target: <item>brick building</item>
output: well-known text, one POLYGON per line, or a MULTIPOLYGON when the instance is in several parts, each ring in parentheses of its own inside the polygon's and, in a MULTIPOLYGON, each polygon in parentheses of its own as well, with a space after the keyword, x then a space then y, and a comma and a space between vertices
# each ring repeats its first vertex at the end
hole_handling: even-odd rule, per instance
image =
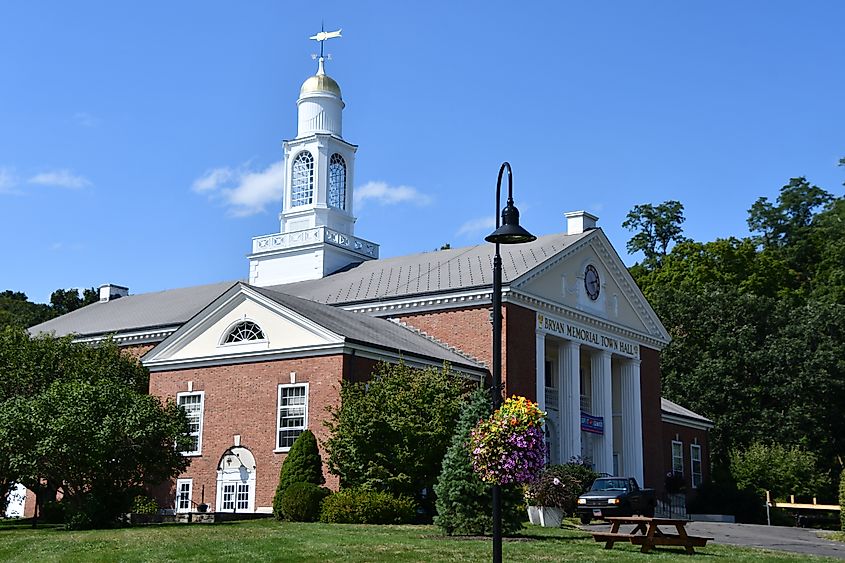
MULTIPOLYGON (((454 370, 479 382, 490 375, 492 329, 490 321, 493 244, 378 259, 378 245, 355 236, 352 190, 356 146, 342 139, 342 99, 339 85, 325 73, 322 58, 316 74, 305 81, 299 93, 297 137, 284 143, 286 182, 279 233, 253 238, 248 280, 134 295, 122 286, 102 285, 101 301, 32 328, 32 333, 76 334, 79 341, 94 342, 110 336, 141 360, 151 370, 150 393, 182 404, 192 420, 191 467, 160 494, 162 504, 184 512, 203 501, 216 511, 268 512, 281 465, 292 442, 303 429, 310 428, 321 442, 326 406, 338 404, 340 381, 367 379, 377 361, 402 361, 417 366, 438 366, 448 361, 454 370)), ((566 213, 566 233, 544 235, 530 243, 503 247, 503 379, 507 394, 522 394, 536 401, 548 412, 547 437, 550 462, 559 463, 578 456, 591 461, 599 472, 634 476, 646 486, 661 489, 666 471, 680 468, 697 485, 707 477, 707 420, 660 397, 659 354, 670 338, 593 216, 582 211, 566 213)), ((331 487, 339 484, 327 474, 331 487)))

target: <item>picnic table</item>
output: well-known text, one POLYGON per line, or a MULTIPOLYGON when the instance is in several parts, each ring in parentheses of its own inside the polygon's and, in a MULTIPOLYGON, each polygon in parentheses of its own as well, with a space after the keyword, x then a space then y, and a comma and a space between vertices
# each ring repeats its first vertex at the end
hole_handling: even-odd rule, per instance
POLYGON ((685 548, 686 553, 695 554, 694 547, 704 547, 711 538, 698 536, 691 536, 686 533, 685 527, 689 520, 681 519, 657 518, 641 516, 632 516, 628 517, 608 517, 604 519, 611 523, 611 528, 609 532, 594 532, 593 536, 596 542, 605 542, 605 549, 612 549, 615 542, 629 542, 635 545, 641 545, 641 552, 648 553, 656 546, 680 546, 685 548), (620 526, 633 523, 634 527, 629 533, 619 533, 620 526), (660 526, 669 527, 674 526, 676 533, 667 533, 661 530, 660 526))

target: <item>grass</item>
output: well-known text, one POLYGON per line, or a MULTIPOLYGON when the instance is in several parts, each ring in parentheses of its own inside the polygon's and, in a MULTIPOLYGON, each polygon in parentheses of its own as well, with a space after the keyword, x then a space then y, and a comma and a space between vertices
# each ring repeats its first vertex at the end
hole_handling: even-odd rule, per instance
MULTIPOLYGON (((445 538, 433 526, 382 526, 281 523, 268 519, 208 525, 158 525, 119 529, 72 532, 53 527, 33 529, 21 523, 0 522, 0 561, 122 561, 318 561, 322 563, 340 561, 482 561, 490 559, 491 542, 483 538, 445 538)), ((529 526, 517 537, 505 540, 503 551, 506 561, 682 561, 691 560, 678 548, 664 548, 646 555, 630 544, 619 544, 607 552, 589 534, 576 529, 551 529, 529 526)), ((709 562, 822 561, 826 559, 801 555, 711 544, 697 550, 696 559, 709 562)))

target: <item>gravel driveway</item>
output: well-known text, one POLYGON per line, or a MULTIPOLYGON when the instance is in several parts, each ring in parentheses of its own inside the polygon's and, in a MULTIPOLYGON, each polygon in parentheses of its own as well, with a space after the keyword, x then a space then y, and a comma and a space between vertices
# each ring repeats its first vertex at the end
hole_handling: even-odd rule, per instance
MULTIPOLYGON (((845 543, 823 539, 818 530, 799 528, 745 524, 712 523, 708 522, 690 522, 686 528, 690 535, 713 537, 716 543, 765 548, 803 554, 810 554, 845 559, 845 543)), ((609 531, 609 524, 595 524, 581 527, 588 531, 609 531)))

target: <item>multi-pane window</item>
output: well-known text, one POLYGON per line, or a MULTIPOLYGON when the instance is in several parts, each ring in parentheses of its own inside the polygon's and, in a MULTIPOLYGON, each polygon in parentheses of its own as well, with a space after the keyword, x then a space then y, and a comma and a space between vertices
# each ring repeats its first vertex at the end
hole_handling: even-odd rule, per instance
POLYGON ((189 428, 188 434, 191 438, 191 442, 183 452, 188 455, 201 453, 204 398, 204 392, 177 393, 177 405, 181 407, 187 415, 189 428))
POLYGON ((683 446, 682 442, 672 440, 672 470, 675 475, 681 476, 684 474, 683 453, 683 446))
POLYGON ((331 156, 329 167, 329 178, 328 205, 335 208, 341 209, 345 209, 346 187, 346 165, 343 157, 336 153, 331 156))
POLYGON ((265 336, 260 327, 255 323, 251 321, 244 321, 234 326, 229 332, 224 340, 224 344, 227 344, 259 340, 264 340, 265 336))
POLYGON ((223 494, 222 498, 221 509, 225 511, 227 510, 231 511, 234 510, 235 504, 235 483, 227 483, 223 485, 223 494))
POLYGON ((313 200, 314 172, 314 160, 312 155, 307 151, 303 151, 298 154, 294 161, 292 168, 291 191, 291 207, 311 204, 313 200))
POLYGON ((237 496, 236 500, 237 510, 241 511, 248 510, 249 506, 249 483, 237 483, 237 496))
POLYGON ((288 450, 296 439, 306 427, 307 420, 308 388, 307 383, 301 384, 279 385, 277 428, 278 432, 277 449, 288 450))
POLYGON ((702 483, 702 461, 701 446, 693 443, 690 447, 691 467, 691 476, 692 488, 698 488, 702 483))
POLYGON ((176 508, 177 512, 189 512, 191 509, 191 499, 192 479, 177 479, 176 500, 176 508))

